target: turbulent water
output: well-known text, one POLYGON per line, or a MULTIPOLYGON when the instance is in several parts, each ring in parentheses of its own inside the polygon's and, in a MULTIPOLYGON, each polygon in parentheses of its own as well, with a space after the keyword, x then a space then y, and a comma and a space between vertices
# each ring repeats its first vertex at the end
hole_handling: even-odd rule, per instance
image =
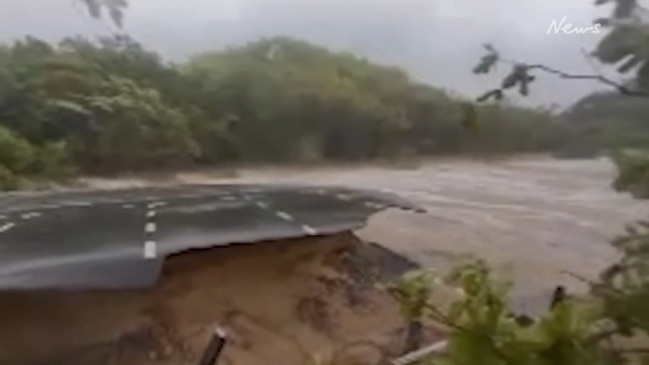
MULTIPOLYGON (((366 167, 301 171, 293 170, 245 170, 233 181, 260 182, 284 182, 314 184, 337 184, 356 187, 392 190, 427 208, 427 214, 387 212, 374 217, 367 228, 359 233, 363 238, 377 242, 403 253, 427 265, 443 269, 456 260, 472 254, 487 258, 503 273, 515 280, 515 295, 523 302, 535 302, 534 297, 544 295, 556 285, 563 284, 575 290, 583 290, 585 286, 566 271, 591 279, 617 255, 607 242, 623 230, 624 224, 648 217, 649 204, 612 191, 611 183, 615 175, 615 167, 607 160, 555 160, 547 158, 522 158, 487 162, 449 160, 429 162, 416 169, 393 169, 366 167)), ((196 177, 187 176, 187 181, 195 181, 196 177)))
MULTIPOLYGON (((264 183, 333 184, 353 187, 391 190, 426 208, 428 212, 424 214, 390 211, 374 216, 367 227, 358 233, 362 238, 376 242, 434 268, 444 270, 468 255, 476 255, 489 260, 497 270, 515 282, 514 299, 523 306, 536 306, 557 284, 565 285, 573 291, 582 291, 588 287, 574 276, 592 279, 617 256, 608 242, 622 232, 625 224, 649 217, 649 202, 635 200, 625 194, 616 193, 611 186, 616 173, 613 165, 608 159, 586 160, 558 160, 539 156, 487 161, 475 161, 452 159, 429 161, 416 168, 404 169, 364 166, 304 169, 287 168, 247 169, 237 171, 238 177, 224 179, 222 175, 198 174, 179 174, 178 180, 189 183, 264 183)), ((99 183, 104 187, 147 183, 124 180, 99 183)))

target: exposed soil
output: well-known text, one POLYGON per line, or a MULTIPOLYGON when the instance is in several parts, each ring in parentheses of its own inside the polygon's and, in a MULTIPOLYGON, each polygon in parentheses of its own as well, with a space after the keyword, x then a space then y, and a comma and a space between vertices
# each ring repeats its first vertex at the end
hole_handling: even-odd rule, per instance
POLYGON ((220 364, 255 365, 270 363, 286 365, 308 363, 310 357, 319 354, 326 360, 336 353, 339 358, 352 358, 359 353, 368 361, 399 350, 401 338, 399 330, 402 324, 395 300, 375 286, 417 265, 375 245, 362 242, 350 233, 329 237, 278 241, 186 252, 169 258, 157 286, 147 291, 129 292, 44 292, 0 294, 0 364, 59 365, 95 365, 195 364, 217 325, 228 331, 229 339, 220 364))

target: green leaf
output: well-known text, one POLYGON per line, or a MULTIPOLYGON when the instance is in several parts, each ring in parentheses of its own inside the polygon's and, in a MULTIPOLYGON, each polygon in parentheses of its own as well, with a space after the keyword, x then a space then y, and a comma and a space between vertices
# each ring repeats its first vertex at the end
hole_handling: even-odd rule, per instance
POLYGON ((504 89, 508 89, 514 87, 519 81, 519 76, 515 71, 511 73, 508 76, 503 79, 501 86, 504 89))
POLYGON ((551 334, 547 332, 545 326, 537 322, 530 326, 526 327, 517 328, 515 332, 515 337, 517 341, 519 341, 534 350, 538 351, 550 347, 554 340, 551 334))
POLYGON ((504 95, 502 90, 498 89, 493 89, 495 90, 490 90, 476 98, 477 103, 478 102, 483 102, 487 101, 492 98, 496 99, 497 100, 502 100, 504 95))
POLYGON ((478 65, 472 70, 476 74, 485 74, 489 73, 494 66, 495 66, 498 61, 499 58, 497 54, 488 54, 490 55, 483 56, 480 61, 478 65))
POLYGON ((490 44, 483 44, 484 48, 491 54, 496 55, 498 55, 498 53, 494 46, 490 44))

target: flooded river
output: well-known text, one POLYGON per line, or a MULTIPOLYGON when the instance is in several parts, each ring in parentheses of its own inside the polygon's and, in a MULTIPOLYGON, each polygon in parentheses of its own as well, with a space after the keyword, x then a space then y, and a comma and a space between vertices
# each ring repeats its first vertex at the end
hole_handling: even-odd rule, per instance
MULTIPOLYGON (((486 162, 449 160, 428 162, 415 169, 389 169, 378 167, 337 168, 300 171, 290 169, 244 170, 232 181, 261 182, 283 182, 313 184, 336 184, 354 187, 392 190, 426 208, 426 214, 389 211, 375 216, 359 234, 362 238, 383 244, 428 266, 444 269, 457 260, 469 255, 476 255, 487 259, 504 274, 515 280, 515 295, 524 302, 534 302, 535 297, 547 294, 556 284, 563 284, 574 290, 583 290, 585 285, 564 272, 592 278, 616 256, 607 242, 622 231, 625 224, 649 216, 649 202, 641 202, 613 191, 611 183, 615 175, 615 168, 609 160, 557 160, 535 157, 486 162)), ((196 181, 197 177, 185 176, 186 181, 196 181)))

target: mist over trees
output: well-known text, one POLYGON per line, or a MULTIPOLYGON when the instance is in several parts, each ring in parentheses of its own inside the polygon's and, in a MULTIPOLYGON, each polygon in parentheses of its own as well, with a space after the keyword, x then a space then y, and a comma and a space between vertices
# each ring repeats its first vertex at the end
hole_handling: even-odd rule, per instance
POLYGON ((137 170, 247 163, 308 163, 324 161, 363 161, 401 158, 406 156, 469 153, 479 154, 542 151, 551 149, 559 143, 560 127, 550 113, 507 105, 484 105, 476 109, 482 120, 480 128, 473 128, 464 121, 467 101, 430 86, 417 83, 400 69, 378 65, 352 54, 338 54, 308 43, 288 38, 265 39, 230 49, 199 54, 182 64, 173 65, 127 36, 117 36, 93 41, 82 38, 69 38, 54 46, 31 36, 0 48, 0 149, 14 152, 0 155, 0 170, 4 187, 15 187, 20 176, 50 175, 63 170, 98 174, 137 170))

